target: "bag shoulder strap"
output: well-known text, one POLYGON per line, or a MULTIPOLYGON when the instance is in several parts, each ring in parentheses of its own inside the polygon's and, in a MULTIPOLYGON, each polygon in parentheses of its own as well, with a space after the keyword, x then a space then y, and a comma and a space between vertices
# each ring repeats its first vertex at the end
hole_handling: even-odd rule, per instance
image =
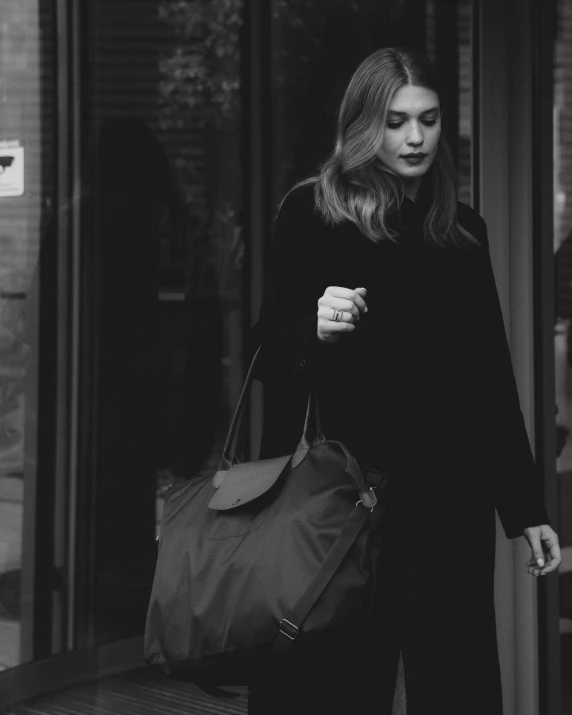
MULTIPOLYGON (((255 353, 245 379, 226 439, 217 473, 223 479, 225 474, 238 460, 236 456, 247 399, 254 377, 254 367, 263 345, 259 345, 255 353)), ((321 424, 317 397, 314 389, 310 389, 303 432, 298 448, 310 448, 315 441, 321 441, 325 439, 321 431, 321 424)))
POLYGON ((277 665, 281 657, 288 654, 292 647, 301 626, 308 614, 335 574, 369 517, 372 510, 363 506, 360 500, 346 522, 342 530, 327 555, 316 575, 286 617, 281 620, 278 635, 265 668, 258 681, 249 691, 249 695, 261 686, 262 682, 267 678, 271 669, 277 665))

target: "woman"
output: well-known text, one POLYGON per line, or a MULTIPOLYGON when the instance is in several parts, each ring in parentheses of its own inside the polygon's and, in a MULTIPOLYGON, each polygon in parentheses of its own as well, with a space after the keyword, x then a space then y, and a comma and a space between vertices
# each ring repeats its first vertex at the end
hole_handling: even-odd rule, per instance
POLYGON ((320 653, 300 651, 296 662, 250 699, 249 713, 391 713, 399 653, 403 656, 408 715, 423 713, 501 715, 502 705, 493 595, 496 508, 507 538, 526 537, 532 550, 527 570, 536 577, 555 570, 560 562, 559 539, 549 524, 519 402, 491 263, 485 222, 475 210, 457 201, 453 165, 442 129, 444 92, 434 65, 420 52, 390 47, 374 53, 356 69, 339 108, 335 149, 316 176, 296 186, 283 200, 276 223, 271 276, 251 346, 263 344, 256 377, 266 383, 267 400, 261 458, 293 452, 300 435, 309 384, 316 385, 325 437, 344 441, 360 461, 386 469, 392 484, 387 506, 387 583, 380 597, 379 619, 366 634, 353 634, 346 643, 326 643, 320 653))

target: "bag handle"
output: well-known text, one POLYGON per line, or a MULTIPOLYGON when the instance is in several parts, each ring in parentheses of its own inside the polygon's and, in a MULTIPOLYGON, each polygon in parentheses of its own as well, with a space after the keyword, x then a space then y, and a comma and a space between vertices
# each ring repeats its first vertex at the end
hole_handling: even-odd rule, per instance
MULTIPOLYGON (((252 385, 254 367, 262 346, 261 344, 256 351, 244 382, 243 386, 227 437, 217 472, 212 480, 214 485, 217 489, 226 478, 228 470, 239 461, 236 455, 237 448, 240 435, 247 395, 252 385)), ((302 437, 299 442, 296 451, 298 455, 293 458, 293 466, 299 464, 312 446, 327 439, 322 432, 316 390, 312 385, 309 393, 302 437)), ((346 457, 346 471, 354 480, 358 488, 361 500, 364 506, 371 508, 378 502, 372 490, 367 487, 360 467, 357 461, 344 444, 336 440, 334 441, 344 453, 346 457)))
MULTIPOLYGON (((254 378, 253 374, 256 361, 263 346, 261 344, 256 351, 245 379, 237 405, 230 426, 217 472, 215 476, 215 486, 223 479, 229 469, 239 461, 236 455, 244 416, 246 401, 254 378)), ((321 423, 315 390, 312 386, 309 394, 303 432, 297 449, 308 449, 315 443, 325 439, 321 431, 321 423)))

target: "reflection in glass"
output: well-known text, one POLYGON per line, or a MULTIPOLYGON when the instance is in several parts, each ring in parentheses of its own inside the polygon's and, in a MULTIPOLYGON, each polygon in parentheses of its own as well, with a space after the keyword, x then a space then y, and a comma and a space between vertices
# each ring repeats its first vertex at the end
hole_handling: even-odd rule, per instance
POLYGON ((317 0, 311 3, 291 3, 284 0, 272 0, 272 75, 273 161, 273 205, 277 206, 288 189, 298 181, 310 175, 331 150, 334 134, 335 112, 351 73, 363 59, 382 46, 419 46, 438 64, 447 82, 457 118, 457 132, 450 137, 457 163, 459 200, 472 206, 474 200, 472 168, 473 102, 473 0, 465 0, 452 4, 439 4, 431 0, 409 7, 407 3, 367 0, 357 3, 346 0, 317 0))
POLYGON ((39 252, 44 207, 50 206, 52 188, 48 168, 53 160, 52 145, 44 146, 45 138, 52 128, 42 103, 42 83, 50 83, 50 69, 44 63, 51 51, 48 26, 51 20, 48 4, 37 0, 0 0, 1 125, 0 130, 0 670, 17 665, 31 658, 31 641, 33 586, 29 579, 22 579, 23 570, 31 573, 34 555, 23 548, 24 528, 30 528, 24 521, 24 489, 30 504, 34 501, 37 461, 36 456, 38 365, 38 326, 39 297, 38 290, 39 252))
POLYGON ((156 556, 155 540, 161 515, 162 495, 168 484, 216 471, 243 377, 243 262, 240 87, 240 36, 243 18, 243 0, 94 0, 90 1, 89 128, 95 158, 88 179, 94 204, 85 208, 81 240, 86 252, 84 321, 90 321, 95 335, 91 374, 96 376, 93 447, 95 470, 95 599, 92 607, 95 641, 101 643, 142 633, 156 556))
POLYGON ((472 117, 473 111, 473 58, 472 25, 473 0, 463 0, 457 3, 458 33, 458 66, 459 70, 458 103, 459 116, 458 133, 458 148, 457 152, 458 162, 457 168, 458 174, 458 200, 472 206, 474 199, 472 180, 472 147, 473 125, 472 117))
POLYGON ((563 560, 559 574, 559 594, 561 677, 564 690, 563 695, 562 712, 569 712, 572 705, 572 460, 572 141, 572 53, 572 5, 564 0, 558 0, 558 30, 554 56, 554 233, 556 295, 555 328, 556 433, 559 523, 563 560))
POLYGON ((414 44, 421 47, 425 29, 425 17, 420 3, 412 9, 399 0, 384 1, 364 0, 358 3, 348 0, 315 0, 311 2, 289 2, 285 0, 272 0, 272 75, 273 161, 275 169, 273 180, 273 205, 277 206, 287 191, 298 181, 314 173, 317 167, 329 154, 333 145, 335 114, 347 83, 356 67, 370 54, 381 47, 414 44))
POLYGON ((444 76, 452 101, 456 101, 456 106, 449 109, 456 113, 457 131, 450 139, 456 163, 458 188, 458 200, 471 206, 475 204, 473 181, 473 73, 474 67, 473 26, 474 0, 460 0, 455 3, 439 3, 434 0, 426 0, 425 9, 425 18, 426 52, 431 59, 436 62, 444 76), (455 47, 445 47, 443 40, 447 32, 452 37, 454 31, 455 47))

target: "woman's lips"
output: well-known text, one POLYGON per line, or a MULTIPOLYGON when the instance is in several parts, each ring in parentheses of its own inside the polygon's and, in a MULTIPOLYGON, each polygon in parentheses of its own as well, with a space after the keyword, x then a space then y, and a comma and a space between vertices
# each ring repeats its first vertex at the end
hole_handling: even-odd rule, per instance
POLYGON ((409 163, 414 164, 418 164, 422 162, 426 157, 426 155, 423 155, 418 157, 408 156, 403 156, 402 158, 409 163))

